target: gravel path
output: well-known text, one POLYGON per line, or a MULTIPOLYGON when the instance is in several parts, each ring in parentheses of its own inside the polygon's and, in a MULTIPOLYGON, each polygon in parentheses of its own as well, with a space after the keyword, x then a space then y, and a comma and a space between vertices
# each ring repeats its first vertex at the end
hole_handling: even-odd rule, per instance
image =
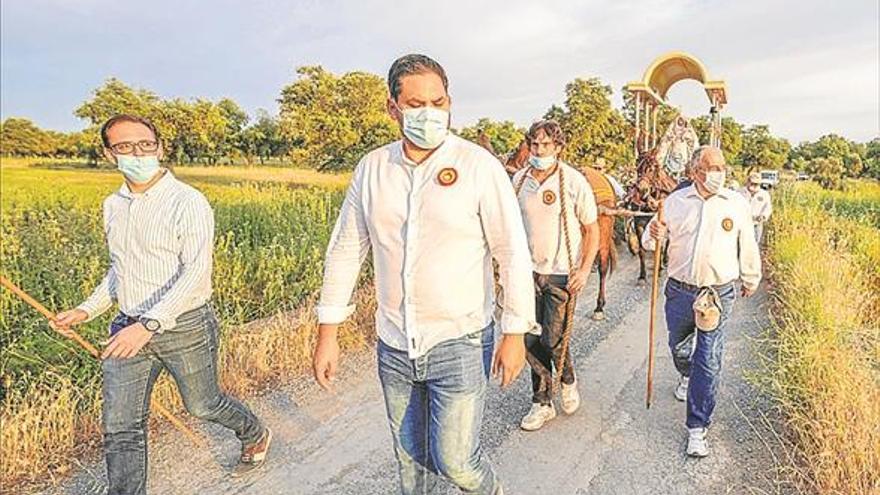
MULTIPOLYGON (((531 404, 527 369, 506 392, 493 385, 490 391, 482 437, 485 449, 503 479, 506 494, 734 494, 795 493, 781 478, 779 445, 768 425, 769 403, 744 378, 759 362, 754 338, 767 323, 767 296, 762 290, 754 298, 738 300, 727 333, 724 375, 710 439, 713 455, 701 460, 685 458, 684 405, 671 396, 677 377, 665 345, 665 323, 660 310, 657 320, 654 406, 646 411, 644 404, 650 287, 636 285, 637 260, 623 253, 620 267, 610 280, 605 322, 589 320, 595 299, 595 279, 580 303, 572 346, 582 399, 582 408, 570 417, 561 415, 537 432, 525 433, 518 428, 519 420, 531 404)), ((211 451, 196 451, 177 435, 163 435, 151 443, 150 494, 246 494, 396 494, 397 476, 372 351, 357 355, 345 357, 344 370, 334 394, 320 392, 307 376, 284 390, 275 391, 250 402, 276 433, 271 460, 261 473, 247 480, 230 480, 225 474, 235 461, 238 447, 233 436, 217 427, 202 425, 198 428, 211 439, 211 451)), ((88 463, 64 485, 42 492, 47 495, 101 493, 104 483, 101 463, 88 463)), ((447 486, 441 493, 456 493, 447 486)))

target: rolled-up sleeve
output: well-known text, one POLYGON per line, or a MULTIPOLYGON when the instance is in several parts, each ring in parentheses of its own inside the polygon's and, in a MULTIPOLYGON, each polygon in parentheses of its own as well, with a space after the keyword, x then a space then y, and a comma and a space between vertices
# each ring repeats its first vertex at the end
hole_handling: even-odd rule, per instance
POLYGON ((356 306, 350 302, 362 264, 369 251, 370 239, 363 212, 361 191, 363 187, 364 173, 363 161, 356 169, 348 189, 328 245, 325 256, 323 281, 319 303, 316 309, 320 324, 337 324, 342 322, 354 312, 356 306))
POLYGON ((116 277, 113 266, 111 265, 101 283, 97 286, 89 297, 76 308, 85 312, 88 316, 86 321, 90 321, 101 315, 111 307, 114 301, 114 296, 117 284, 116 277))
POLYGON ((500 282, 504 292, 504 297, 500 323, 502 332, 508 334, 540 333, 540 329, 535 320, 535 307, 534 284, 532 276, 532 262, 520 209, 509 179, 503 168, 488 160, 485 165, 480 165, 478 170, 484 175, 480 183, 485 185, 480 196, 479 209, 480 221, 492 256, 498 263, 500 282))

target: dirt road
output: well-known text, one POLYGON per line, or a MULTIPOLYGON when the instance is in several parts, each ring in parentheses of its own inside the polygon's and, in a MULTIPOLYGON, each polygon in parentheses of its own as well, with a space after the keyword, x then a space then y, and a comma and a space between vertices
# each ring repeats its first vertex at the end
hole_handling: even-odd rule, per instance
MULTIPOLYGON (((710 439, 713 455, 701 461, 685 457, 684 405, 672 397, 676 374, 665 346, 665 323, 659 310, 656 342, 655 400, 650 411, 644 407, 649 287, 636 285, 637 262, 625 252, 609 286, 607 320, 598 323, 588 319, 595 301, 595 280, 581 300, 572 344, 583 407, 572 416, 561 415, 538 432, 524 433, 517 426, 530 404, 530 387, 526 371, 510 389, 503 392, 494 384, 488 398, 483 435, 484 447, 497 469, 508 494, 713 494, 786 493, 792 491, 777 481, 775 440, 762 418, 768 404, 743 378, 758 362, 752 339, 767 322, 767 298, 762 290, 754 298, 738 300, 728 331, 722 385, 710 439)), ((268 394, 252 403, 276 433, 271 460, 262 473, 246 481, 230 480, 225 474, 235 461, 238 446, 233 436, 214 427, 200 427, 213 440, 210 452, 195 452, 180 438, 169 434, 151 444, 150 494, 394 494, 397 489, 397 474, 372 352, 348 357, 335 394, 320 392, 306 376, 298 386, 268 394)), ((103 488, 103 466, 93 462, 61 487, 43 493, 99 493, 103 488)))

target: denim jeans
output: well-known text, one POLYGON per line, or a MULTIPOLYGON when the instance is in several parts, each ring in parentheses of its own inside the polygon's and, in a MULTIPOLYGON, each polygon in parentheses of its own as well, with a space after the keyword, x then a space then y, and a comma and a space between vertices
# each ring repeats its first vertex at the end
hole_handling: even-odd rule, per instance
MULTIPOLYGON (((564 275, 545 275, 535 274, 536 292, 536 321, 543 327, 540 337, 528 334, 524 337, 527 350, 527 359, 530 365, 533 393, 532 402, 547 405, 551 404, 553 369, 562 352, 562 336, 566 321, 566 310, 569 304, 576 304, 576 298, 571 298, 566 288, 569 278, 564 275)), ((573 363, 569 348, 562 372, 561 382, 571 385, 575 380, 573 363)))
MULTIPOLYGON (((244 444, 256 443, 264 431, 263 425, 248 408, 220 391, 217 378, 218 323, 212 307, 206 305, 179 316, 175 327, 154 336, 135 357, 124 359, 108 359, 103 361, 103 418, 105 455, 108 473, 109 495, 146 494, 147 458, 147 429, 151 390, 162 369, 167 369, 175 381, 187 410, 198 418, 214 422, 231 429, 244 444)), ((111 334, 131 323, 131 317, 121 314, 111 323, 111 334)))
POLYGON ((665 311, 668 333, 668 343, 675 366, 681 375, 689 377, 686 424, 688 428, 709 427, 716 402, 715 398, 720 379, 725 335, 725 325, 730 317, 736 297, 736 292, 734 282, 715 287, 721 299, 722 310, 718 329, 707 332, 697 330, 695 326, 693 304, 699 289, 671 279, 666 283, 665 294, 666 298, 665 311))
POLYGON ((407 352, 391 348, 380 340, 378 344, 378 372, 382 387, 399 470, 401 494, 433 494, 438 475, 444 476, 464 493, 494 495, 499 489, 497 478, 481 449, 479 436, 494 344, 494 332, 491 326, 463 337, 442 342, 415 360, 410 359, 407 352))

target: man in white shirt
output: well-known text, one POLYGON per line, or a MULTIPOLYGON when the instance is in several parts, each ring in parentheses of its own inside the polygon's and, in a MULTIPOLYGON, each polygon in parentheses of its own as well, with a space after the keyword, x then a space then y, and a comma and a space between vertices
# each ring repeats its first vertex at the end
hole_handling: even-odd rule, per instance
POLYGON ((369 152, 357 165, 326 252, 323 287, 318 308, 319 334, 314 354, 314 374, 319 384, 329 390, 338 366, 337 326, 353 312, 351 298, 362 262, 372 248, 377 298, 378 368, 400 473, 401 494, 431 493, 438 473, 467 493, 495 495, 502 492, 497 476, 480 448, 479 434, 490 368, 505 388, 521 372, 525 359, 524 333, 536 330, 531 263, 522 218, 507 175, 495 157, 477 145, 449 133, 450 103, 446 73, 438 63, 425 55, 405 55, 394 62, 388 74, 388 111, 402 129, 403 139, 369 152), (493 361, 494 334, 493 329, 494 289, 492 258, 496 259, 505 296, 500 321, 502 336, 493 361))
POLYGON ((761 279, 761 262, 748 204, 742 195, 724 187, 725 163, 720 148, 701 146, 695 150, 691 163, 693 184, 670 194, 664 202, 662 222, 652 219, 642 239, 644 249, 653 250, 658 241, 668 237, 668 279, 665 291, 665 313, 669 336, 668 342, 675 365, 681 376, 674 396, 679 400, 687 400, 688 456, 703 457, 709 454, 706 432, 711 420, 722 363, 724 327, 730 316, 736 296, 735 281, 742 280, 741 296, 747 297, 754 293, 761 279), (710 328, 696 328, 700 321, 695 315, 694 303, 713 299, 718 322, 710 328))
POLYGON ((162 148, 157 129, 144 118, 120 114, 108 120, 101 129, 105 157, 116 165, 126 179, 120 189, 103 202, 104 228, 110 253, 110 269, 92 295, 77 308, 59 313, 52 324, 62 333, 70 333, 70 327, 94 319, 117 303, 120 311, 111 324, 109 341, 102 355, 104 444, 110 495, 146 494, 147 469, 146 430, 151 391, 157 377, 165 369, 173 376, 189 413, 233 430, 242 444, 242 455, 233 475, 247 474, 264 464, 272 434, 248 408, 219 389, 217 378, 218 321, 210 303, 214 220, 210 205, 199 191, 177 180, 170 171, 160 167, 162 148))
POLYGON ((580 402, 571 354, 563 340, 567 319, 576 304, 576 297, 586 283, 599 246, 596 203, 590 186, 583 174, 557 158, 565 146, 565 136, 558 122, 544 119, 533 124, 527 134, 530 150, 528 165, 514 175, 513 182, 525 224, 534 270, 537 322, 543 326, 540 337, 528 335, 526 340, 533 387, 532 406, 521 422, 521 428, 527 431, 537 431, 548 421, 556 417, 556 410, 552 401, 554 365, 564 364, 554 372, 561 373, 561 408, 565 414, 574 414, 580 402))
POLYGON ((746 186, 738 191, 749 201, 752 220, 754 224, 755 236, 759 245, 762 240, 764 223, 769 219, 772 212, 771 198, 769 192, 760 187, 761 177, 760 173, 754 172, 749 175, 746 186))

